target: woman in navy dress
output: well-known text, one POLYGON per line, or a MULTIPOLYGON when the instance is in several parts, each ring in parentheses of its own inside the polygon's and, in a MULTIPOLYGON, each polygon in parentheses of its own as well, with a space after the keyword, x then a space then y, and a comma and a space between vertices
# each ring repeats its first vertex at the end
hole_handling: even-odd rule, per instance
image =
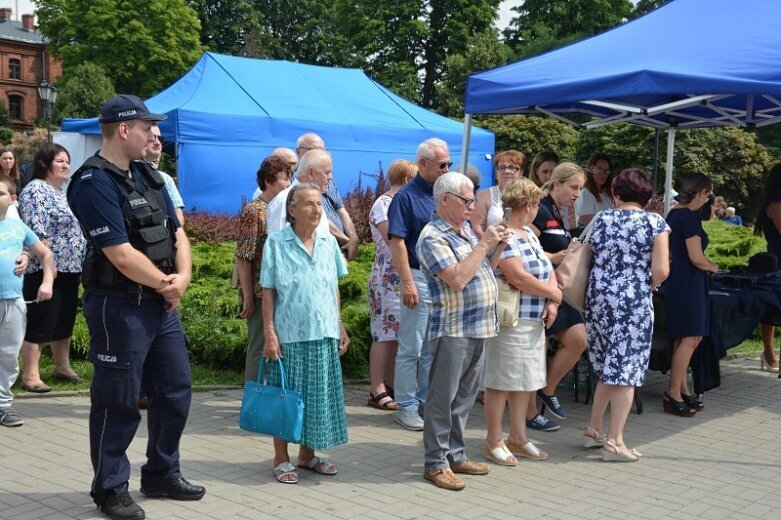
POLYGON ((602 447, 602 457, 604 461, 636 462, 641 455, 624 444, 623 432, 632 404, 635 388, 643 385, 650 355, 653 326, 652 288, 664 281, 669 272, 668 227, 661 216, 644 210, 653 192, 653 185, 647 174, 637 169, 626 169, 618 175, 612 185, 615 207, 597 214, 589 242, 594 252, 594 264, 589 276, 584 313, 589 343, 589 358, 598 380, 590 418, 583 437, 583 447, 602 447), (609 403, 610 407, 610 420, 607 434, 602 433, 602 422, 609 403))
POLYGON ((708 237, 702 226, 699 211, 707 200, 712 188, 712 183, 704 174, 696 173, 688 176, 683 180, 678 197, 678 205, 668 213, 666 220, 671 229, 670 240, 670 250, 671 258, 670 275, 664 286, 665 311, 668 333, 674 340, 673 354, 669 380, 663 401, 664 412, 690 418, 703 406, 689 391, 686 376, 692 355, 704 336, 709 335, 709 315, 708 274, 717 272, 719 267, 703 254, 708 244, 708 237))
MULTIPOLYGON (((781 164, 778 164, 771 170, 762 193, 760 205, 754 225, 754 234, 765 237, 767 244, 767 251, 776 256, 781 262, 781 164)), ((768 313, 761 324, 761 332, 764 349, 761 361, 761 369, 774 373, 779 373, 779 362, 775 355, 774 342, 774 336, 775 326, 780 318, 778 313, 768 313)))

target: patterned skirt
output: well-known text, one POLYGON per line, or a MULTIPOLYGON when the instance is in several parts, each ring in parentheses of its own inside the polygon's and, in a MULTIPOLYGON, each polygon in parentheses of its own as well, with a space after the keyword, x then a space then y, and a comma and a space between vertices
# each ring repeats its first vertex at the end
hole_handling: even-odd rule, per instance
MULTIPOLYGON (((301 443, 315 450, 326 450, 334 446, 346 444, 348 440, 341 366, 338 354, 338 339, 326 338, 321 340, 283 344, 281 348, 284 356, 282 359, 286 370, 288 388, 301 392, 304 403, 304 412, 303 431, 301 443)), ((277 363, 271 363, 267 365, 269 383, 281 387, 277 363)))

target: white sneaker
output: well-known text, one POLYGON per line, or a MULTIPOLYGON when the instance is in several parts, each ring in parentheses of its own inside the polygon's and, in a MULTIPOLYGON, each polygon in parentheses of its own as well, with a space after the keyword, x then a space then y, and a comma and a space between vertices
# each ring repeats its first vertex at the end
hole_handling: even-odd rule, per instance
POLYGON ((400 425, 406 429, 414 431, 422 431, 424 426, 424 422, 419 415, 417 410, 411 409, 401 409, 396 412, 395 421, 400 425))

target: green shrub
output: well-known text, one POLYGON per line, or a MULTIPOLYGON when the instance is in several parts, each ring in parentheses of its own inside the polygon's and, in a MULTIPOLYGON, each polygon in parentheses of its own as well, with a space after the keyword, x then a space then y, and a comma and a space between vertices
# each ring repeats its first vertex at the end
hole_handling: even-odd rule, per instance
POLYGON ((727 270, 746 266, 750 257, 757 253, 766 251, 766 243, 764 238, 755 236, 750 228, 728 224, 721 221, 712 220, 703 222, 703 226, 708 234, 710 242, 706 252, 708 258, 719 265, 720 270, 727 270))
MULTIPOLYGON (((247 331, 246 320, 239 318, 240 304, 237 291, 229 286, 234 262, 235 242, 226 242, 216 245, 199 242, 193 244, 193 281, 183 297, 179 309, 192 360, 205 365, 222 369, 243 370, 247 343, 247 331)), ((351 347, 342 359, 344 378, 364 378, 368 376, 368 362, 371 343, 370 322, 367 295, 367 286, 374 257, 374 244, 360 245, 358 258, 348 265, 348 274, 339 283, 342 300, 342 318, 351 340, 351 347)), ((74 329, 72 343, 75 357, 87 357, 89 350, 89 334, 83 314, 79 311, 74 329)))

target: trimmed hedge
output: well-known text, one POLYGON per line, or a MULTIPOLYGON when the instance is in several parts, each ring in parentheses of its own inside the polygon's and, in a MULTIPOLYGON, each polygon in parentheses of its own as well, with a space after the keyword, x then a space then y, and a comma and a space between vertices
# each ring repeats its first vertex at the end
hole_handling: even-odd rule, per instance
MULTIPOLYGON (((218 245, 199 243, 193 244, 193 281, 182 299, 179 309, 193 361, 218 368, 243 371, 247 342, 247 321, 239 317, 240 303, 237 290, 230 287, 235 251, 235 242, 225 242, 218 245)), ((365 244, 360 246, 358 258, 348 265, 349 274, 339 281, 342 300, 342 317, 351 339, 351 347, 342 359, 343 373, 346 378, 367 378, 369 351, 372 342, 369 325, 370 318, 367 300, 367 286, 374 255, 374 244, 365 244)), ((73 334, 74 355, 86 358, 89 348, 89 335, 83 314, 79 312, 73 334)))

